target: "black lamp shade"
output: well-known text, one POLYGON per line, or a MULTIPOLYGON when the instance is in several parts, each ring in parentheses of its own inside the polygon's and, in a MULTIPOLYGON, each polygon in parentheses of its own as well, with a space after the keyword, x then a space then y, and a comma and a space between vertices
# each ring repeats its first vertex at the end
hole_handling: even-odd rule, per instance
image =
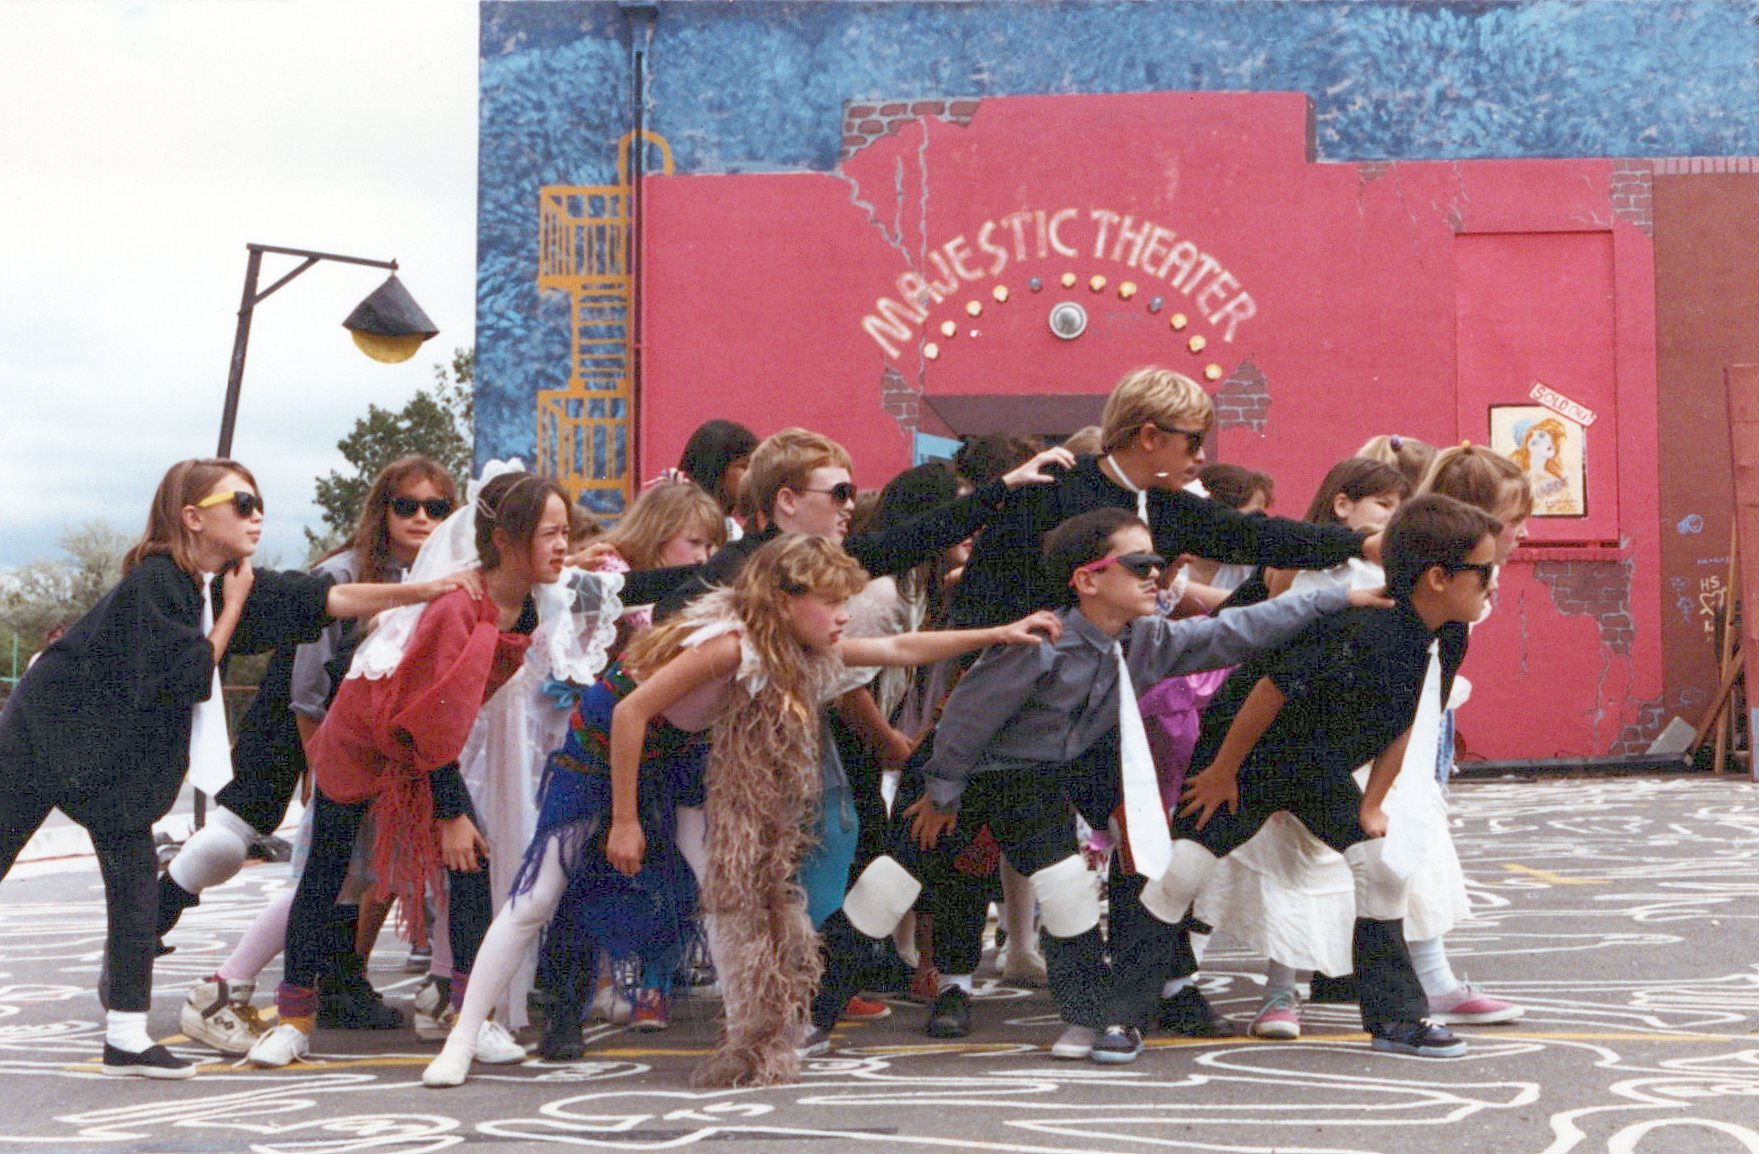
POLYGON ((424 341, 438 334, 438 329, 409 293, 394 273, 377 289, 359 304, 342 324, 351 332, 382 336, 420 336, 424 341))

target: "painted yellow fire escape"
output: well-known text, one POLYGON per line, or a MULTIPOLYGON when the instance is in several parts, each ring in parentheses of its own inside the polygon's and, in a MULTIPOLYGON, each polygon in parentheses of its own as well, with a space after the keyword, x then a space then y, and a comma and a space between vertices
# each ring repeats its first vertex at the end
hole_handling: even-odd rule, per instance
POLYGON ((545 186, 540 189, 538 289, 567 291, 571 304, 571 363, 566 387, 537 391, 537 451, 539 471, 554 478, 584 506, 606 517, 618 514, 632 498, 634 420, 631 369, 634 352, 634 191, 629 178, 631 149, 651 144, 660 152, 662 173, 674 171, 668 142, 655 133, 627 134, 618 141, 618 184, 607 186, 545 186))

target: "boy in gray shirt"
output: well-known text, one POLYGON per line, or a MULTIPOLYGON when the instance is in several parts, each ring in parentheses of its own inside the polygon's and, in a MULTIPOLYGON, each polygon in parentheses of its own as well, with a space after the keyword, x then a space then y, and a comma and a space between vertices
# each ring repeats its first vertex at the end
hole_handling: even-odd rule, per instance
MULTIPOLYGON (((1090 1031, 1111 1030, 1140 1047, 1134 1023, 1117 1024, 1099 920, 1098 878, 1089 870, 1076 841, 1071 804, 1095 827, 1104 827, 1122 796, 1115 771, 1096 776, 1084 768, 1101 760, 1081 757, 1105 741, 1116 741, 1122 708, 1136 709, 1120 692, 1126 669, 1133 696, 1169 676, 1236 664, 1260 650, 1285 643, 1322 613, 1387 601, 1337 588, 1278 600, 1212 617, 1171 621, 1154 615, 1158 580, 1167 563, 1154 554, 1147 526, 1126 511, 1107 508, 1073 517, 1045 538, 1045 566, 1075 604, 1062 612, 1063 632, 1056 643, 987 651, 953 691, 922 769, 922 795, 905 807, 908 792, 897 798, 911 829, 859 876, 839 912, 826 925, 827 973, 813 1012, 815 1028, 828 1029, 853 988, 859 936, 887 936, 928 883, 938 880, 986 823, 1012 866, 1030 879, 1043 916, 1050 985, 1066 1021, 1090 1031)), ((965 1019, 977 961, 966 942, 980 940, 967 932, 937 932, 936 965, 943 977, 931 1023, 965 1019)), ((1113 957, 1129 958, 1129 944, 1113 941, 1113 957)), ((1108 1058, 1096 1043, 1095 1060, 1130 1061, 1136 1054, 1108 1058)), ((1163 824, 1167 816, 1156 800, 1154 817, 1163 824)))

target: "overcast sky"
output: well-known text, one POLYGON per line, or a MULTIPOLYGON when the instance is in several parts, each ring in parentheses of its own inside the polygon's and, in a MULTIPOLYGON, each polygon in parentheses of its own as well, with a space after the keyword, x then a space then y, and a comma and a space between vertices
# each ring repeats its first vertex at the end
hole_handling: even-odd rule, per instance
MULTIPOLYGON (((256 472, 268 506, 264 553, 289 566, 303 559, 302 525, 316 525, 313 478, 344 463, 334 446, 371 402, 394 409, 431 382, 433 367, 473 340, 476 158, 477 9, 473 1, 165 0, 155 3, 0 0, 0 493, 0 569, 53 553, 61 527, 96 518, 138 535, 153 488, 170 462, 214 452, 249 241, 400 261, 402 279, 442 332, 408 363, 388 367, 361 356, 339 323, 384 277, 375 269, 321 262, 257 308, 233 452, 256 472)), ((265 257, 263 286, 296 264, 291 257, 265 257)))

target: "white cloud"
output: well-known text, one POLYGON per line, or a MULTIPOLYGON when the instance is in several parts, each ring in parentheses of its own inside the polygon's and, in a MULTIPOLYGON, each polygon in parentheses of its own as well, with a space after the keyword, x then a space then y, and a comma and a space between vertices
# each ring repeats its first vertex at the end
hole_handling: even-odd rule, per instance
MULTIPOLYGON (((375 364, 354 350, 339 322, 383 275, 374 269, 322 262, 257 308, 233 452, 257 471, 271 510, 264 546, 287 563, 300 559, 314 476, 342 463, 333 446, 371 402, 394 408, 431 381, 432 366, 474 339, 477 6, 466 2, 56 4, 0 0, 0 305, 0 552, 0 568, 51 552, 61 526, 95 518, 136 530, 158 477, 173 460, 214 450, 249 241, 401 261, 403 279, 443 332, 413 360, 397 367, 375 364)), ((266 257, 264 287, 297 262, 266 257)))

